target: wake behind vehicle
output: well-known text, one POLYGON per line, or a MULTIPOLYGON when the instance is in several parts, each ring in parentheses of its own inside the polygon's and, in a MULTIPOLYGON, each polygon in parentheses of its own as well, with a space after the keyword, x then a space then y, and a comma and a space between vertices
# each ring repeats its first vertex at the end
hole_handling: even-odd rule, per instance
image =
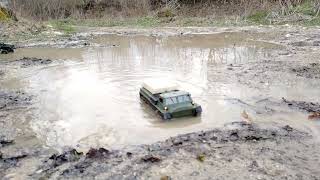
POLYGON ((187 116, 196 116, 201 114, 202 110, 201 106, 193 102, 193 101, 189 92, 178 90, 178 87, 175 83, 163 81, 147 81, 143 83, 143 84, 140 90, 140 98, 149 104, 150 104, 153 109, 155 109, 158 114, 165 120, 178 117, 187 116))

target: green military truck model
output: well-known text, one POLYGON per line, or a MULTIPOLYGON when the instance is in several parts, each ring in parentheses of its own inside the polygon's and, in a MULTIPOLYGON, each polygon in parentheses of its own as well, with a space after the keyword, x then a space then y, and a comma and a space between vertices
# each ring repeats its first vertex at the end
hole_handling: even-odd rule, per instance
POLYGON ((173 118, 185 116, 192 116, 190 115, 196 116, 201 114, 202 110, 201 106, 193 102, 190 93, 184 91, 178 90, 178 86, 173 83, 157 81, 147 81, 143 83, 143 84, 140 90, 140 98, 147 103, 151 105, 162 118, 166 120, 173 118))

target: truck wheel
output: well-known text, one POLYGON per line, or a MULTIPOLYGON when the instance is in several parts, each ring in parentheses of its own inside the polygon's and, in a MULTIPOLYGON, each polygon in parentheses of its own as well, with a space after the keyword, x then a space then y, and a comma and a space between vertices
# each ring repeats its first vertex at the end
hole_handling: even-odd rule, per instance
POLYGON ((197 116, 198 114, 196 110, 193 110, 192 114, 193 116, 197 116))
POLYGON ((6 50, 3 50, 2 49, 1 54, 7 54, 10 53, 6 50))
POLYGON ((172 119, 172 115, 169 113, 164 113, 162 117, 163 117, 164 120, 167 120, 172 119))
POLYGON ((145 102, 146 102, 146 101, 145 97, 141 94, 140 95, 140 99, 145 102))
POLYGON ((197 108, 193 110, 193 116, 197 116, 202 113, 202 109, 200 105, 198 108, 197 106, 197 108))

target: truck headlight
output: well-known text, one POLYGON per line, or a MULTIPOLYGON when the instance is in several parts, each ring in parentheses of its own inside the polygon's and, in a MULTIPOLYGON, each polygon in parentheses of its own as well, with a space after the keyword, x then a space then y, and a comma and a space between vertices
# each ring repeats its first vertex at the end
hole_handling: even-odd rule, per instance
POLYGON ((165 109, 167 112, 168 108, 169 107, 164 107, 164 111, 165 109))
POLYGON ((194 105, 196 104, 192 101, 191 104, 194 105))

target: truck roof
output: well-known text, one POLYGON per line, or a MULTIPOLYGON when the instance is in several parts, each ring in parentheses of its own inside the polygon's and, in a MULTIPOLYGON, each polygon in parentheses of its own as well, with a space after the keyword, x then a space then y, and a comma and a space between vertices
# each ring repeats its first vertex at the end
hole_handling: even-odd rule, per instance
POLYGON ((164 79, 153 79, 151 80, 145 80, 142 85, 142 87, 146 89, 153 94, 157 94, 165 92, 177 90, 178 88, 178 84, 172 81, 164 79))
POLYGON ((189 93, 185 91, 171 91, 173 92, 169 92, 161 94, 160 97, 165 99, 166 98, 175 97, 185 95, 189 95, 189 93))

